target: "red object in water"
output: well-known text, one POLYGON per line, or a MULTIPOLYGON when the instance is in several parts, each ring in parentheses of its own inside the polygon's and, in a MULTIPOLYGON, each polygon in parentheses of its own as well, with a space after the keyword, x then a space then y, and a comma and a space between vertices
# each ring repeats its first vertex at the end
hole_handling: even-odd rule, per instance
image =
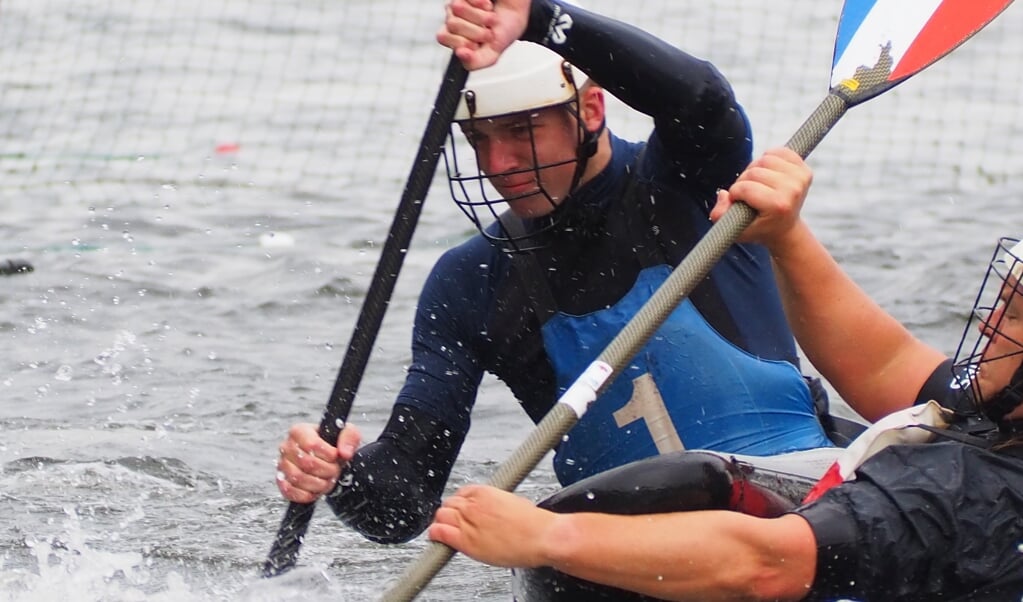
POLYGON ((240 145, 237 143, 221 143, 216 146, 215 150, 217 154, 230 154, 237 153, 240 149, 240 145))

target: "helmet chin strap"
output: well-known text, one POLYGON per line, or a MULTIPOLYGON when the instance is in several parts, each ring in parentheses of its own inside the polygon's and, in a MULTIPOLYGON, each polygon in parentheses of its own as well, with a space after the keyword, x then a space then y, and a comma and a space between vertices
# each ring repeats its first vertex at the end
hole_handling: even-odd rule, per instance
POLYGON ((577 162, 571 185, 569 191, 569 195, 576 190, 585 172, 589 159, 597 153, 599 144, 599 140, 606 128, 606 120, 602 120, 601 124, 595 131, 591 132, 585 131, 581 141, 577 149, 577 162))

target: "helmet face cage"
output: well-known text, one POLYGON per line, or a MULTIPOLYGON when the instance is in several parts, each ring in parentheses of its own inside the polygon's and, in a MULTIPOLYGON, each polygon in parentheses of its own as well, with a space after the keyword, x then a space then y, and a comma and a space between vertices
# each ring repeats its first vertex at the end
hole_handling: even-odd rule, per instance
POLYGON ((543 185, 544 170, 571 164, 576 166, 569 189, 569 195, 578 187, 589 153, 584 150, 588 136, 579 113, 579 91, 575 88, 572 100, 559 104, 520 112, 528 125, 529 144, 532 157, 531 166, 499 173, 488 174, 483 171, 478 150, 468 137, 455 130, 472 131, 476 122, 509 116, 472 118, 452 123, 448 143, 443 150, 451 198, 485 238, 514 251, 527 250, 537 243, 536 236, 550 231, 558 225, 565 212, 555 210, 563 199, 556 200, 543 185), (576 124, 578 145, 570 157, 541 164, 532 126, 532 121, 538 112, 551 109, 564 109, 576 124), (551 212, 541 217, 528 219, 530 228, 523 229, 509 228, 498 217, 508 209, 508 202, 541 194, 551 206, 551 212), (490 178, 530 173, 538 188, 510 198, 503 198, 490 183, 490 178), (494 222, 499 226, 488 230, 488 225, 494 222))
MULTIPOLYGON (((1017 239, 1001 238, 996 246, 961 339, 954 360, 953 374, 960 388, 971 391, 975 405, 988 405, 996 399, 983 399, 979 388, 977 376, 982 363, 990 362, 1008 357, 1023 355, 1023 341, 1006 333, 1004 328, 1006 320, 1004 309, 1018 296, 1023 295, 1023 288, 1020 284, 1020 277, 1023 273, 1023 247, 1017 239), (995 335, 1015 344, 1017 349, 994 357, 983 357, 988 346, 995 335)), ((1010 383, 995 398, 1002 397, 1006 393, 1012 393, 1014 397, 1018 397, 1015 392, 1023 383, 1023 369, 1016 369, 1010 383)))

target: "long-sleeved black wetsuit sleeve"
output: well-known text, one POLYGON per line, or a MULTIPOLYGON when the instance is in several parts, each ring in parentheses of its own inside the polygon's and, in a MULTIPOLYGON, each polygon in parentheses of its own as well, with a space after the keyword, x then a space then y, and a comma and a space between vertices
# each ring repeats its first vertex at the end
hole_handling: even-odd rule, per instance
MULTIPOLYGON (((552 0, 533 0, 528 25, 522 39, 543 45, 557 52, 630 107, 654 118, 656 136, 667 152, 680 166, 707 164, 707 156, 734 149, 749 154, 749 126, 728 82, 711 63, 697 58, 633 26, 569 5, 560 4, 552 0)), ((724 165, 735 157, 722 157, 724 165)))
POLYGON ((491 245, 480 238, 475 238, 444 254, 436 263, 420 294, 412 339, 413 359, 389 420, 378 440, 361 448, 342 476, 338 487, 328 501, 347 524, 374 541, 395 543, 411 539, 428 526, 470 425, 470 415, 483 369, 478 363, 480 349, 488 344, 483 336, 478 342, 472 334, 485 331, 492 273, 478 267, 482 264, 494 264, 491 245))
POLYGON ((344 522, 371 540, 380 543, 400 543, 412 539, 426 528, 440 503, 441 495, 464 437, 426 414, 409 406, 397 404, 387 425, 378 440, 362 447, 343 472, 336 488, 326 498, 329 505, 344 522))

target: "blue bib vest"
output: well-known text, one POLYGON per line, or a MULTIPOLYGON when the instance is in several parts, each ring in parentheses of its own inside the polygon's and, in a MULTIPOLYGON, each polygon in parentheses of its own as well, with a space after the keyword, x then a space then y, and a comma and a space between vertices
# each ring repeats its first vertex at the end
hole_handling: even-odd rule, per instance
MULTIPOLYGON (((688 299, 684 301, 588 410, 557 449, 554 464, 559 481, 564 485, 628 462, 680 449, 704 449, 753 455, 767 455, 832 445, 816 417, 810 391, 799 371, 789 362, 759 359, 724 339, 708 324, 688 299)), ((545 348, 557 374, 560 396, 610 342, 671 273, 667 264, 643 268, 633 288, 613 307, 576 317, 557 312, 542 327, 545 348)))

